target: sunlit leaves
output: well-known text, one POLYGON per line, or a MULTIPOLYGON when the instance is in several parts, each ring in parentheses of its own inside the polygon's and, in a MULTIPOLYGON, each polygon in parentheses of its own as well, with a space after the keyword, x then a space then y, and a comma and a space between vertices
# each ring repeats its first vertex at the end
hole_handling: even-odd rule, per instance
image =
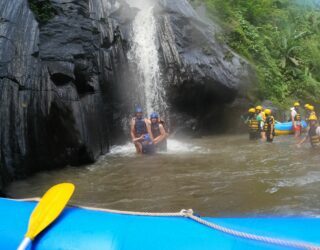
POLYGON ((260 80, 259 87, 260 91, 258 94, 261 99, 270 99, 279 102, 285 102, 291 98, 311 99, 315 102, 320 102, 320 4, 313 0, 196 0, 199 2, 205 2, 211 17, 220 22, 226 32, 223 35, 223 41, 226 41, 235 51, 248 59, 255 67, 260 80))

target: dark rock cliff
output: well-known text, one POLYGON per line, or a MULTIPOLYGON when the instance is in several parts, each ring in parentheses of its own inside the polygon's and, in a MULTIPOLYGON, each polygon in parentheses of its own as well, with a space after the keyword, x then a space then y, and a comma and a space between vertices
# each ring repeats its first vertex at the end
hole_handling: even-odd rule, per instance
POLYGON ((160 0, 157 9, 158 24, 160 47, 159 49, 161 54, 163 67, 163 75, 167 82, 167 86, 168 100, 171 105, 173 113, 185 113, 181 121, 177 120, 178 126, 183 126, 185 119, 196 118, 197 122, 194 126, 203 131, 225 131, 229 124, 235 125, 235 120, 231 123, 225 123, 229 118, 228 113, 235 119, 239 118, 239 115, 235 116, 231 113, 234 108, 238 112, 242 109, 240 101, 255 80, 254 73, 249 64, 216 38, 221 31, 218 26, 208 21, 204 22, 192 7, 187 0, 160 0))
MULTIPOLYGON (((2 177, 0 184, 14 178, 22 178, 36 171, 68 165, 78 165, 93 162, 98 156, 107 152, 110 145, 123 134, 123 117, 128 115, 134 103, 135 83, 134 73, 128 69, 127 53, 130 49, 130 31, 132 22, 138 10, 129 7, 125 0, 17 0, 1 0, 0 5, 0 173, 2 177)), ((213 24, 204 23, 198 16, 186 0, 159 0, 155 12, 157 21, 159 58, 173 122, 177 127, 185 125, 205 130, 210 130, 226 118, 223 111, 230 107, 237 110, 254 74, 247 63, 214 37, 220 29, 213 24)))
MULTIPOLYGON (((4 180, 23 177, 39 170, 64 166, 68 164, 77 165, 92 162, 100 155, 107 152, 110 144, 110 131, 112 127, 112 96, 106 94, 112 92, 113 85, 117 82, 118 73, 126 62, 121 41, 115 31, 117 24, 115 20, 108 17, 108 12, 115 8, 111 1, 105 7, 106 1, 100 0, 57 0, 47 1, 54 11, 53 17, 45 22, 39 24, 27 0, 1 0, 0 5, 0 157, 1 174, 4 180)), ((32 1, 38 3, 44 1, 32 1)))

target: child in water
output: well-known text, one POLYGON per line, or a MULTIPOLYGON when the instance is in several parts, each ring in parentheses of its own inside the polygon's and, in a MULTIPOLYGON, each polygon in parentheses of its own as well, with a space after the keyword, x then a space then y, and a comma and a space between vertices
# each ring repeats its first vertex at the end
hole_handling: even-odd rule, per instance
POLYGON ((145 154, 154 154, 155 152, 155 147, 149 135, 150 134, 145 134, 147 135, 144 135, 142 143, 141 141, 142 149, 142 153, 145 154))

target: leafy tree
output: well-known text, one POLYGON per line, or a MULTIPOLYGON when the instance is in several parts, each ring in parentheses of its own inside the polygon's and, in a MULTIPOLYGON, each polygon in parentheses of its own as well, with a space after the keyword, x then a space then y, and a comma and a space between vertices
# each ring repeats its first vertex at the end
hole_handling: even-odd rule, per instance
POLYGON ((269 99, 283 105, 297 99, 320 104, 320 1, 313 0, 193 0, 193 4, 205 3, 207 7, 209 17, 220 23, 226 32, 218 37, 223 40, 235 51, 249 60, 256 68, 259 78, 259 90, 258 97, 261 99, 269 99))
POLYGON ((53 7, 50 1, 51 0, 28 0, 30 9, 31 9, 34 14, 36 18, 40 23, 41 24, 45 23, 55 16, 56 14, 56 12, 53 7))

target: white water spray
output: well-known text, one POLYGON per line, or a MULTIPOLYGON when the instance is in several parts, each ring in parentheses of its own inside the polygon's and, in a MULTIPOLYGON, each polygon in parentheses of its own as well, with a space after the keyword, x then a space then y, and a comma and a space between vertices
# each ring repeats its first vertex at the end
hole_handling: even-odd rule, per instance
MULTIPOLYGON (((201 155, 206 154, 210 154, 211 152, 210 150, 198 145, 194 145, 190 143, 186 142, 181 142, 177 140, 173 139, 169 139, 168 142, 168 152, 163 152, 160 154, 168 155, 173 154, 173 155, 177 154, 181 155, 185 154, 186 155, 194 154, 201 155)), ((127 144, 119 146, 114 146, 112 147, 108 156, 114 156, 118 157, 119 156, 134 157, 136 156, 136 152, 134 147, 133 147, 131 142, 128 142, 127 144)))
POLYGON ((138 7, 140 10, 134 20, 132 30, 132 47, 128 54, 128 57, 132 64, 135 65, 137 72, 136 72, 139 83, 140 99, 144 100, 145 110, 148 115, 153 111, 155 111, 163 114, 166 110, 168 108, 164 99, 165 93, 161 78, 161 72, 159 62, 159 58, 157 46, 157 30, 156 21, 154 15, 154 5, 151 1, 145 0, 134 2, 135 7, 138 7))

